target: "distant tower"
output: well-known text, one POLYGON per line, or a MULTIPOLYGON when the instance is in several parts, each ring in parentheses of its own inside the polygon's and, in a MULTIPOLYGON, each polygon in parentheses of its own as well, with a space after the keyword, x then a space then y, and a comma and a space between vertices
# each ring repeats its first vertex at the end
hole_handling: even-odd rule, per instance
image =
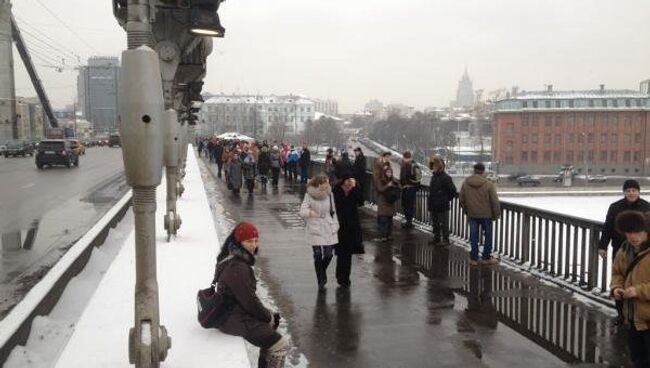
POLYGON ((456 107, 474 107, 474 94, 472 82, 469 77, 466 67, 461 80, 459 81, 458 86, 456 98, 456 107))
POLYGON ((11 5, 9 0, 0 0, 0 142, 4 142, 16 138, 16 112, 15 89, 14 73, 13 54, 13 42, 11 22, 11 5))

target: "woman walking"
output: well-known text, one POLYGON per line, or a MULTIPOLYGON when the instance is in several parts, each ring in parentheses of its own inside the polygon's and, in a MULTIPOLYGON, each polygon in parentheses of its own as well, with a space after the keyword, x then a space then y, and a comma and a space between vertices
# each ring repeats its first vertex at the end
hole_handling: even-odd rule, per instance
POLYGON ((400 188, 399 181, 393 177, 393 172, 389 165, 384 169, 380 177, 377 189, 378 193, 377 204, 378 208, 377 213, 377 220, 380 236, 380 241, 385 242, 392 239, 393 218, 397 212, 397 204, 400 197, 400 188))
POLYGON ((257 228, 252 223, 242 222, 236 226, 224 243, 218 256, 214 279, 218 292, 231 297, 235 302, 224 323, 218 327, 220 331, 229 335, 240 336, 253 345, 260 348, 258 368, 283 368, 286 356, 289 350, 289 346, 286 338, 279 334, 276 330, 280 317, 278 313, 272 314, 262 303, 256 294, 256 286, 257 282, 253 269, 258 248, 258 240, 259 236, 257 228))
POLYGON ((363 197, 360 191, 356 185, 356 181, 350 172, 346 172, 340 177, 340 181, 334 188, 333 193, 339 224, 338 236, 339 242, 334 250, 337 257, 336 274, 338 284, 342 287, 349 287, 351 284, 350 278, 351 266, 351 258, 353 254, 364 254, 362 239, 362 234, 358 207, 363 197))
POLYGON ((327 176, 320 174, 310 180, 307 187, 307 192, 300 208, 300 215, 306 220, 306 229, 307 243, 312 246, 314 263, 319 291, 324 291, 327 280, 327 276, 326 272, 332 258, 332 251, 338 242, 338 236, 339 224, 331 188, 327 176))

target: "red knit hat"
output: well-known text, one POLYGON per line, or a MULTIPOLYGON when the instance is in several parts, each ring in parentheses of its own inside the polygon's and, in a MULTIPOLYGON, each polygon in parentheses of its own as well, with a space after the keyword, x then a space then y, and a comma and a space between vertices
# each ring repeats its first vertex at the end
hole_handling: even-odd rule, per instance
POLYGON ((244 241, 256 238, 259 238, 259 233, 256 227, 252 223, 246 222, 240 222, 235 228, 234 233, 234 237, 236 241, 240 243, 244 241))

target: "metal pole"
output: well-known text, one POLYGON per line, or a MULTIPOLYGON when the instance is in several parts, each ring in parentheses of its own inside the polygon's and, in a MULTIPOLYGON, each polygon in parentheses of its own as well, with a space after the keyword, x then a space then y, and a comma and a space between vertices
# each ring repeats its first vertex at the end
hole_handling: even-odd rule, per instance
POLYGON ((148 0, 129 0, 126 26, 128 45, 128 50, 123 52, 119 99, 120 130, 125 171, 128 183, 133 189, 133 208, 135 221, 136 273, 134 319, 134 325, 129 332, 129 362, 139 368, 157 368, 166 357, 171 341, 164 326, 160 325, 156 259, 155 215, 156 207, 156 188, 160 183, 162 174, 163 154, 163 123, 162 118, 163 102, 161 72, 157 53, 146 45, 152 45, 150 4, 148 0))

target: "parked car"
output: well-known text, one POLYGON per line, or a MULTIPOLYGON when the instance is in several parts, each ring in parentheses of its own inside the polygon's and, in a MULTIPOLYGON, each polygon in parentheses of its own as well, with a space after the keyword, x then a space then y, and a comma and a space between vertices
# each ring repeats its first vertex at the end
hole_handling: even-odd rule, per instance
POLYGON ((71 146, 77 156, 85 155, 85 146, 80 140, 76 139, 70 139, 71 146))
POLYGON ((539 177, 530 175, 525 175, 517 178, 516 180, 519 186, 537 186, 541 185, 541 182, 539 177))
POLYGON ((508 176, 508 180, 511 181, 517 181, 518 178, 525 176, 526 176, 529 174, 521 172, 523 173, 515 173, 508 176))
POLYGON ((6 152, 7 146, 6 144, 0 144, 0 155, 2 155, 6 152))
POLYGON ((555 175, 552 179, 553 182, 563 182, 564 176, 563 174, 557 174, 559 175, 555 175))
POLYGON ((49 140, 44 140, 39 143, 38 149, 35 160, 36 166, 41 170, 45 165, 50 166, 61 165, 69 168, 73 165, 79 168, 79 157, 73 149, 70 141, 61 139, 47 139, 49 140))
POLYGON ((31 143, 23 142, 12 142, 8 144, 6 149, 4 153, 5 158, 12 157, 16 157, 18 156, 25 157, 28 155, 33 157, 33 146, 31 143))
POLYGON ((603 175, 591 175, 587 177, 587 181, 589 182, 598 183, 603 183, 607 181, 607 178, 603 175))
POLYGON ((120 147, 121 147, 121 139, 119 134, 112 134, 109 136, 108 145, 111 148, 115 146, 120 147))

